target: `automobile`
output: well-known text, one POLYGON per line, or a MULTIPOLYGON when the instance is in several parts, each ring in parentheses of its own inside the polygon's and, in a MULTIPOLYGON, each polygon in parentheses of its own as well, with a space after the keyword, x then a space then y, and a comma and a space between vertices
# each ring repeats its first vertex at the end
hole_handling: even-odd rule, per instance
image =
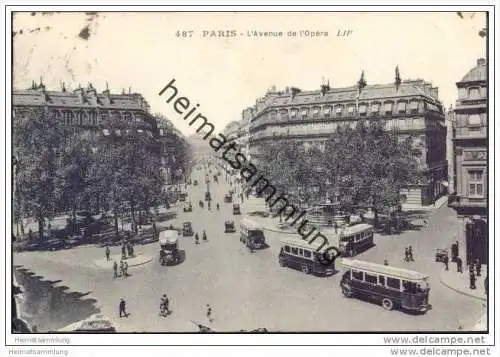
POLYGON ((193 186, 197 186, 198 185, 198 181, 196 180, 193 181, 193 186))
POLYGON ((435 257, 435 261, 438 262, 444 262, 448 257, 448 251, 447 249, 443 249, 437 248, 439 249, 436 249, 435 257))
POLYGON ((192 236, 194 235, 194 231, 193 231, 191 222, 189 221, 187 221, 183 223, 182 234, 184 236, 192 236))
POLYGON ((224 196, 224 202, 227 203, 232 203, 232 195, 228 193, 224 196))
POLYGON ((179 201, 184 202, 186 201, 187 197, 188 196, 186 192, 181 192, 179 195, 179 201))
POLYGON ((240 205, 238 204, 233 204, 233 215, 241 215, 240 205))
POLYGON ((183 208, 183 212, 192 212, 192 204, 193 203, 189 202, 185 204, 183 208))
POLYGON ((225 228, 224 232, 227 233, 232 233, 236 232, 234 221, 225 221, 225 228))
POLYGON ((181 259, 180 253, 178 245, 178 240, 179 232, 176 230, 169 230, 171 229, 160 232, 159 237, 160 252, 159 253, 159 261, 161 265, 171 265, 179 263, 181 259))
POLYGON ((210 192, 206 191, 208 192, 205 192, 205 201, 211 201, 211 196, 210 192))

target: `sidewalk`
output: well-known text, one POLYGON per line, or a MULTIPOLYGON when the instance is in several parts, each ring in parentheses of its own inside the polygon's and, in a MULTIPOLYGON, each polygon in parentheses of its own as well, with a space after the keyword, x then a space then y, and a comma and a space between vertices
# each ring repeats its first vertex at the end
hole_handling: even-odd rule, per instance
POLYGON ((486 302, 487 301, 487 297, 485 293, 484 285, 486 270, 486 265, 482 265, 482 273, 480 277, 476 277, 476 289, 470 289, 470 285, 469 274, 467 267, 464 267, 464 272, 459 274, 456 270, 456 263, 450 263, 449 266, 450 270, 446 271, 443 267, 443 270, 440 275, 440 282, 447 287, 463 295, 465 295, 478 300, 486 302))

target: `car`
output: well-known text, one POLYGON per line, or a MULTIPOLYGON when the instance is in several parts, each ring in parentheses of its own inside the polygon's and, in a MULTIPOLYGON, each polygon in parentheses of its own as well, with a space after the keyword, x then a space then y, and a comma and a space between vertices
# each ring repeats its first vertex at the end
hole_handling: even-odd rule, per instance
POLYGON ((193 186, 197 186, 198 185, 198 181, 196 180, 193 181, 193 186))
POLYGON ((191 202, 189 202, 185 204, 183 208, 183 212, 192 212, 192 206, 191 202))
POLYGON ((241 215, 241 211, 240 206, 239 204, 233 204, 233 215, 241 215))
POLYGON ((228 195, 227 193, 224 197, 224 202, 227 203, 232 203, 232 195, 228 193, 228 195))
POLYGON ((193 231, 191 222, 189 221, 183 223, 182 234, 184 236, 192 236, 194 235, 194 231, 193 231))
POLYGON ((234 221, 225 221, 225 228, 224 232, 227 233, 232 233, 236 232, 234 221))

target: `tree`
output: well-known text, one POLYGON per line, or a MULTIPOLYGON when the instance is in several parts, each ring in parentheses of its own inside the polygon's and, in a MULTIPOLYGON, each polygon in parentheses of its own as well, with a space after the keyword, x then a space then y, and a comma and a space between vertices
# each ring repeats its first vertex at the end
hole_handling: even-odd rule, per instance
POLYGON ((401 203, 400 190, 409 185, 418 183, 422 176, 417 159, 421 153, 412 146, 413 140, 410 136, 402 140, 397 132, 386 130, 383 123, 379 121, 371 121, 367 124, 360 120, 355 128, 339 128, 326 143, 325 149, 324 162, 329 180, 333 183, 334 189, 339 193, 344 205, 372 206, 375 212, 386 212, 401 203))
POLYGON ((20 206, 21 216, 33 216, 38 223, 39 238, 43 238, 45 220, 52 218, 56 210, 56 187, 58 154, 64 145, 69 132, 66 127, 45 109, 33 109, 17 113, 13 123, 13 148, 14 154, 21 163, 17 175, 17 196, 20 206))

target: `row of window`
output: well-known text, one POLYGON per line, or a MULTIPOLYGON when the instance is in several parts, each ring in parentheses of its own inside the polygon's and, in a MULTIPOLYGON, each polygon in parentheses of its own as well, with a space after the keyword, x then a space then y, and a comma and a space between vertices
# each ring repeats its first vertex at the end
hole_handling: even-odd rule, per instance
MULTIPOLYGON (((351 237, 354 237, 353 241, 356 242, 367 239, 372 237, 372 233, 371 230, 367 230, 367 231, 359 233, 359 234, 352 235, 351 237)), ((343 237, 342 239, 343 241, 347 241, 350 237, 343 237)))
POLYGON ((313 256, 312 255, 311 251, 308 250, 295 247, 291 247, 287 245, 284 246, 284 251, 288 254, 306 258, 309 259, 313 256))
MULTIPOLYGON (((105 112, 99 113, 95 111, 81 111, 63 110, 61 111, 55 111, 55 115, 57 119, 62 120, 65 124, 70 125, 97 125, 100 120, 106 120, 111 114, 105 112)), ((123 121, 131 122, 135 117, 130 113, 126 113, 122 114, 118 113, 112 113, 111 115, 115 115, 119 117, 123 121)))
POLYGON ((486 98, 487 96, 487 88, 485 87, 471 87, 467 88, 459 88, 458 92, 459 98, 460 99, 473 99, 486 98))
POLYGON ((381 286, 396 290, 401 290, 401 280, 396 278, 387 277, 382 275, 377 275, 369 274, 365 272, 361 271, 351 270, 351 278, 358 281, 381 286))
POLYGON ((269 111, 269 117, 274 118, 289 117, 293 118, 298 117, 304 117, 311 115, 316 117, 323 116, 327 117, 335 115, 340 115, 344 112, 354 116, 357 110, 362 115, 369 113, 380 113, 381 110, 386 113, 392 113, 396 107, 396 110, 400 113, 406 113, 408 109, 412 112, 417 112, 419 108, 419 101, 410 101, 409 103, 403 102, 398 102, 396 106, 393 102, 377 103, 373 103, 370 105, 363 103, 358 106, 356 110, 356 105, 352 104, 348 105, 324 106, 325 107, 316 106, 309 108, 305 107, 301 108, 297 108, 273 110, 269 111))

